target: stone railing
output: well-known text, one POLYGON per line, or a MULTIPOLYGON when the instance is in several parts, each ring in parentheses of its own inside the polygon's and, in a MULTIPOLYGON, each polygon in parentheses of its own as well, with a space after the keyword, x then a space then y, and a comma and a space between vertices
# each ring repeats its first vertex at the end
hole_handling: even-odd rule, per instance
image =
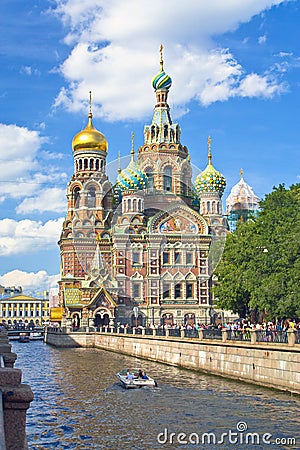
POLYGON ((247 342, 253 344, 270 343, 293 346, 300 344, 300 331, 290 329, 286 331, 250 330, 232 330, 212 328, 187 329, 183 327, 179 328, 171 328, 133 327, 114 327, 105 326, 101 327, 82 327, 77 329, 65 327, 61 328, 48 328, 48 332, 61 333, 70 333, 74 332, 83 333, 92 333, 97 332, 121 334, 160 337, 172 337, 183 339, 183 338, 205 340, 214 340, 224 342, 247 342))
POLYGON ((22 370, 13 368, 17 355, 11 352, 11 346, 9 342, 6 330, 0 330, 0 354, 3 360, 2 368, 0 366, 0 386, 3 416, 3 434, 5 447, 1 447, 1 440, 0 447, 6 450, 24 450, 28 449, 26 435, 26 412, 30 405, 30 403, 33 399, 33 394, 31 388, 27 385, 21 384, 22 370))

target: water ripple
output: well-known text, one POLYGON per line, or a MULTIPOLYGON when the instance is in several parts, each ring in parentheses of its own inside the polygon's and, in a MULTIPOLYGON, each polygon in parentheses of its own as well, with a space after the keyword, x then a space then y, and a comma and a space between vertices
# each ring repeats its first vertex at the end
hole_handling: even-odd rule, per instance
MULTIPOLYGON (((236 431, 237 423, 243 421, 247 423, 248 431, 259 433, 271 433, 274 437, 294 437, 298 439, 296 446, 276 445, 276 449, 300 448, 300 426, 299 413, 300 401, 298 397, 291 398, 288 394, 160 364, 94 349, 56 349, 38 341, 24 345, 13 341, 13 351, 17 353, 18 357, 15 367, 21 367, 23 374, 23 382, 30 384, 35 396, 27 415, 27 433, 30 450, 63 449, 85 450, 92 449, 153 450, 158 449, 239 448, 237 445, 204 445, 200 447, 190 443, 184 445, 177 442, 161 444, 156 437, 166 429, 171 433, 199 433, 214 433, 219 437, 228 430, 236 431), (142 366, 159 382, 158 388, 152 389, 124 390, 117 381, 114 374, 124 367, 142 366)), ((240 449, 270 449, 269 445, 264 446, 248 444, 240 449)))

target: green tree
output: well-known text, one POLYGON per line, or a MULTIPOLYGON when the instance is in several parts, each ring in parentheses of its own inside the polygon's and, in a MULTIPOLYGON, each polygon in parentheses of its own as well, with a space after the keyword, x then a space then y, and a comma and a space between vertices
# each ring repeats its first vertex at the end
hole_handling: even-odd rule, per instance
POLYGON ((266 313, 270 318, 281 317, 300 317, 300 295, 299 291, 300 281, 300 184, 296 184, 287 189, 282 184, 277 187, 260 202, 260 214, 245 223, 239 224, 236 231, 228 236, 222 259, 215 272, 218 278, 218 283, 214 290, 215 296, 219 307, 233 310, 243 316, 253 309, 266 313))

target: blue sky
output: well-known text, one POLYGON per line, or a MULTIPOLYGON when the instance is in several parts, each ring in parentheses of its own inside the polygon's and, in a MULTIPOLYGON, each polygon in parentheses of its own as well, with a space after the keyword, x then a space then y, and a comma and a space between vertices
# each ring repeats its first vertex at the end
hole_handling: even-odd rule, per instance
POLYGON ((132 130, 135 134, 136 149, 143 143, 143 125, 151 122, 155 98, 150 79, 159 71, 159 44, 164 44, 164 68, 173 80, 169 98, 173 120, 179 122, 182 132, 182 143, 188 146, 193 164, 200 170, 205 168, 207 160, 207 136, 212 136, 213 165, 227 178, 226 198, 232 186, 238 182, 240 168, 244 169, 244 177, 260 198, 281 182, 288 186, 300 180, 299 156, 300 62, 299 45, 300 1, 262 0, 189 0, 182 2, 151 0, 50 0, 0 0, 1 56, 0 89, 0 159, 1 163, 0 220, 0 285, 22 285, 26 290, 43 289, 55 284, 59 271, 59 250, 57 244, 66 207, 65 187, 73 172, 72 139, 87 123, 89 89, 93 92, 94 125, 105 135, 109 143, 108 162, 114 162, 120 150, 123 157, 130 152, 132 130))

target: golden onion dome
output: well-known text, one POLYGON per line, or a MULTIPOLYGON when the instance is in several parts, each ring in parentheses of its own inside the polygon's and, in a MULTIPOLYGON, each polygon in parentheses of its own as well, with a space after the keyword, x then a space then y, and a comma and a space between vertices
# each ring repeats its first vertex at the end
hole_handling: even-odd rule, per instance
POLYGON ((88 124, 81 132, 77 133, 73 139, 72 144, 73 151, 87 150, 102 151, 107 152, 108 148, 108 143, 104 135, 100 132, 93 126, 92 119, 92 113, 90 112, 88 116, 88 124))

